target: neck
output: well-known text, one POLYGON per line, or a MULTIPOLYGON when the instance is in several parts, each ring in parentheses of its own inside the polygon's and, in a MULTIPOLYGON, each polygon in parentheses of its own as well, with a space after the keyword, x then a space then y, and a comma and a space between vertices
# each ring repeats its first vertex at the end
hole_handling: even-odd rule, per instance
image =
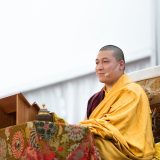
POLYGON ((112 84, 105 84, 106 91, 110 90, 114 84, 110 85, 112 84))
POLYGON ((119 79, 123 74, 120 75, 113 81, 109 83, 105 83, 106 89, 106 90, 110 90, 113 86, 119 79))

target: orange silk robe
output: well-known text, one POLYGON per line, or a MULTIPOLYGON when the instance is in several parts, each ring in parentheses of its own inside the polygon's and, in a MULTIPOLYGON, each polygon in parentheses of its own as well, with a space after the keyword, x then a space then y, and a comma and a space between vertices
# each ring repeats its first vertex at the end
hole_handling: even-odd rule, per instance
POLYGON ((84 120, 79 124, 89 127, 95 138, 95 142, 99 150, 102 159, 105 160, 148 160, 152 159, 155 151, 154 147, 154 143, 152 131, 151 117, 151 113, 149 104, 148 99, 144 91, 138 84, 131 82, 127 75, 124 73, 109 91, 105 93, 105 97, 100 103, 93 111, 90 116, 88 120, 84 120))

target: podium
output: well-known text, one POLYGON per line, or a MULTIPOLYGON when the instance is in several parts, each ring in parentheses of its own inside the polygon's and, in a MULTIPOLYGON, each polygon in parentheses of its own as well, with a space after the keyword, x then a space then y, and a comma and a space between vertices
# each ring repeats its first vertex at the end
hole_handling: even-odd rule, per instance
POLYGON ((8 127, 9 126, 14 125, 18 125, 24 123, 28 121, 32 121, 36 119, 36 115, 38 114, 39 109, 38 105, 31 105, 23 95, 24 94, 21 93, 0 99, 0 128, 8 127))

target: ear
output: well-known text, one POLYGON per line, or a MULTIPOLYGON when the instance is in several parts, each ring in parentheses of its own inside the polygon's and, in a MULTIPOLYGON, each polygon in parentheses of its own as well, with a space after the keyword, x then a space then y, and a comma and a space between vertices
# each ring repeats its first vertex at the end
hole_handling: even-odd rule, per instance
POLYGON ((120 66, 120 70, 124 70, 125 68, 125 64, 124 60, 120 60, 119 62, 120 66))

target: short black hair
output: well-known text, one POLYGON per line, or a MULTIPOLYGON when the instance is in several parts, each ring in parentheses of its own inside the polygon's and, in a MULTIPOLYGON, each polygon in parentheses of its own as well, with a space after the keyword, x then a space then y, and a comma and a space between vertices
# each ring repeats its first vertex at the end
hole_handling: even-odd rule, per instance
POLYGON ((115 58, 116 58, 117 61, 123 60, 125 62, 124 54, 122 50, 123 49, 121 49, 118 47, 114 45, 105 45, 107 46, 103 46, 99 51, 112 50, 115 58))

